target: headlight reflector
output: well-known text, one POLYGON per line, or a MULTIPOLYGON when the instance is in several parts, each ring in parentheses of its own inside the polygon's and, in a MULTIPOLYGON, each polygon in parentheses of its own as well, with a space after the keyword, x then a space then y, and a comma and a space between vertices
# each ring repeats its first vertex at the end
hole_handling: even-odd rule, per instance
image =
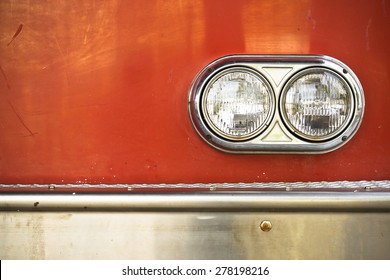
POLYGON ((352 92, 346 81, 339 75, 335 72, 324 68, 311 68, 300 72, 287 83, 282 92, 281 103, 281 111, 284 120, 292 132, 305 139, 315 141, 323 141, 331 138, 339 134, 348 124, 352 116, 354 105, 354 101, 352 92))
POLYGON ((213 131, 226 139, 236 141, 246 140, 261 132, 269 121, 274 111, 274 97, 272 89, 266 80, 258 73, 252 70, 241 67, 236 67, 227 69, 217 74, 211 79, 204 91, 202 105, 204 118, 213 131))

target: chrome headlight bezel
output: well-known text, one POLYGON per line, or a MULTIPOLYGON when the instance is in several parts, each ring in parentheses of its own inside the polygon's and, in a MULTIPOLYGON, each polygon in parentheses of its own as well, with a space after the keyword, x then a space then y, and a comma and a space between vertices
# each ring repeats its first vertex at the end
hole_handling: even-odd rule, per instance
POLYGON ((201 70, 192 83, 189 95, 189 111, 191 120, 198 134, 210 145, 222 151, 233 153, 308 153, 318 154, 329 152, 342 146, 349 141, 357 131, 362 121, 364 110, 364 95, 362 87, 358 79, 351 69, 338 60, 327 56, 317 55, 234 55, 221 58, 211 63, 201 70), (265 81, 271 88, 274 107, 269 117, 261 128, 249 136, 239 140, 230 138, 217 132, 212 126, 209 119, 205 117, 203 100, 205 92, 210 82, 220 73, 224 73, 236 69, 248 69, 265 81), (350 91, 351 97, 351 107, 348 119, 340 128, 325 137, 309 137, 299 132, 289 123, 283 108, 283 102, 284 90, 299 77, 317 68, 332 73, 338 77, 350 91))

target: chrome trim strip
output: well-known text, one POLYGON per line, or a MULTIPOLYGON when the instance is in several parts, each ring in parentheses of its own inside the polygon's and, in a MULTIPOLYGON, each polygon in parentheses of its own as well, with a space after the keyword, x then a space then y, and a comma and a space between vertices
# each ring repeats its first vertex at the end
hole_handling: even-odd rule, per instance
POLYGON ((0 195, 0 211, 120 211, 202 211, 211 212, 240 211, 267 211, 276 212, 285 211, 298 212, 315 211, 328 212, 332 211, 343 212, 390 212, 390 192, 379 193, 377 192, 353 193, 309 192, 288 192, 282 193, 278 192, 226 193, 220 193, 165 194, 134 194, 112 195, 86 194, 48 195, 36 194, 30 195, 6 194, 0 195))
POLYGON ((75 189, 87 190, 92 189, 114 189, 131 191, 136 190, 155 189, 184 190, 188 189, 217 191, 220 190, 272 190, 272 189, 279 190, 293 191, 294 190, 327 190, 336 191, 340 190, 353 191, 357 190, 372 191, 380 189, 390 190, 390 180, 383 180, 381 181, 336 181, 330 182, 326 181, 314 182, 269 182, 247 183, 202 183, 186 184, 182 183, 176 184, 99 184, 95 185, 91 184, 11 184, 13 185, 0 184, 0 192, 6 190, 35 190, 39 191, 44 190, 50 190, 54 191, 60 189, 70 190, 75 189))

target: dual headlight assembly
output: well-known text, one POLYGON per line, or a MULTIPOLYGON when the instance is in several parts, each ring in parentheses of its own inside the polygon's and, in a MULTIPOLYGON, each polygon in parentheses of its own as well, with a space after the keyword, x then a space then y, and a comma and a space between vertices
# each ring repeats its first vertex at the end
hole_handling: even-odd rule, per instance
POLYGON ((333 58, 315 55, 236 55, 219 59, 206 66, 195 78, 190 91, 189 102, 190 117, 196 130, 203 139, 212 146, 223 151, 238 153, 322 153, 331 151, 345 144, 356 132, 362 120, 364 108, 364 96, 362 86, 354 73, 344 64, 333 58))

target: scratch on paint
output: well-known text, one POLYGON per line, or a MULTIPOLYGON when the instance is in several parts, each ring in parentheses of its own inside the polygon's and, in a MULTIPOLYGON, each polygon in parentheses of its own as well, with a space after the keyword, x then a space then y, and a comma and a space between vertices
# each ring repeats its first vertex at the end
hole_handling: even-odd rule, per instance
POLYGON ((370 50, 369 37, 369 29, 371 25, 372 21, 372 19, 370 18, 367 25, 365 32, 366 49, 366 50, 370 50))
POLYGON ((384 17, 387 17, 387 12, 386 1, 384 0, 381 1, 382 9, 384 17))
POLYGON ((21 32, 23 28, 23 24, 20 24, 18 28, 14 34, 10 41, 7 45, 8 46, 10 45, 21 32))
POLYGON ((172 83, 173 75, 173 70, 170 70, 169 73, 167 81, 167 83, 172 83))
POLYGON ((88 25, 84 36, 84 40, 83 44, 86 45, 87 43, 87 36, 90 30, 91 25, 89 23, 88 25))
POLYGON ((0 70, 4 79, 6 83, 7 88, 10 90, 11 88, 7 77, 5 72, 1 66, 0 64, 0 70))
POLYGON ((60 46, 56 36, 54 36, 55 41, 58 49, 61 56, 65 63, 65 56, 63 52, 61 47, 60 46))
POLYGON ((33 136, 38 133, 33 133, 26 124, 23 119, 18 113, 12 103, 8 100, 8 103, 15 114, 16 115, 23 126, 29 133, 30 135, 28 136, 33 136))
POLYGON ((67 63, 65 55, 61 48, 56 36, 54 36, 55 41, 59 52, 64 64, 65 69, 65 73, 68 85, 70 85, 70 81, 68 72, 66 68, 67 63))
POLYGON ((312 29, 313 31, 316 27, 316 21, 312 16, 311 10, 310 9, 307 16, 307 20, 311 23, 312 27, 312 29))

